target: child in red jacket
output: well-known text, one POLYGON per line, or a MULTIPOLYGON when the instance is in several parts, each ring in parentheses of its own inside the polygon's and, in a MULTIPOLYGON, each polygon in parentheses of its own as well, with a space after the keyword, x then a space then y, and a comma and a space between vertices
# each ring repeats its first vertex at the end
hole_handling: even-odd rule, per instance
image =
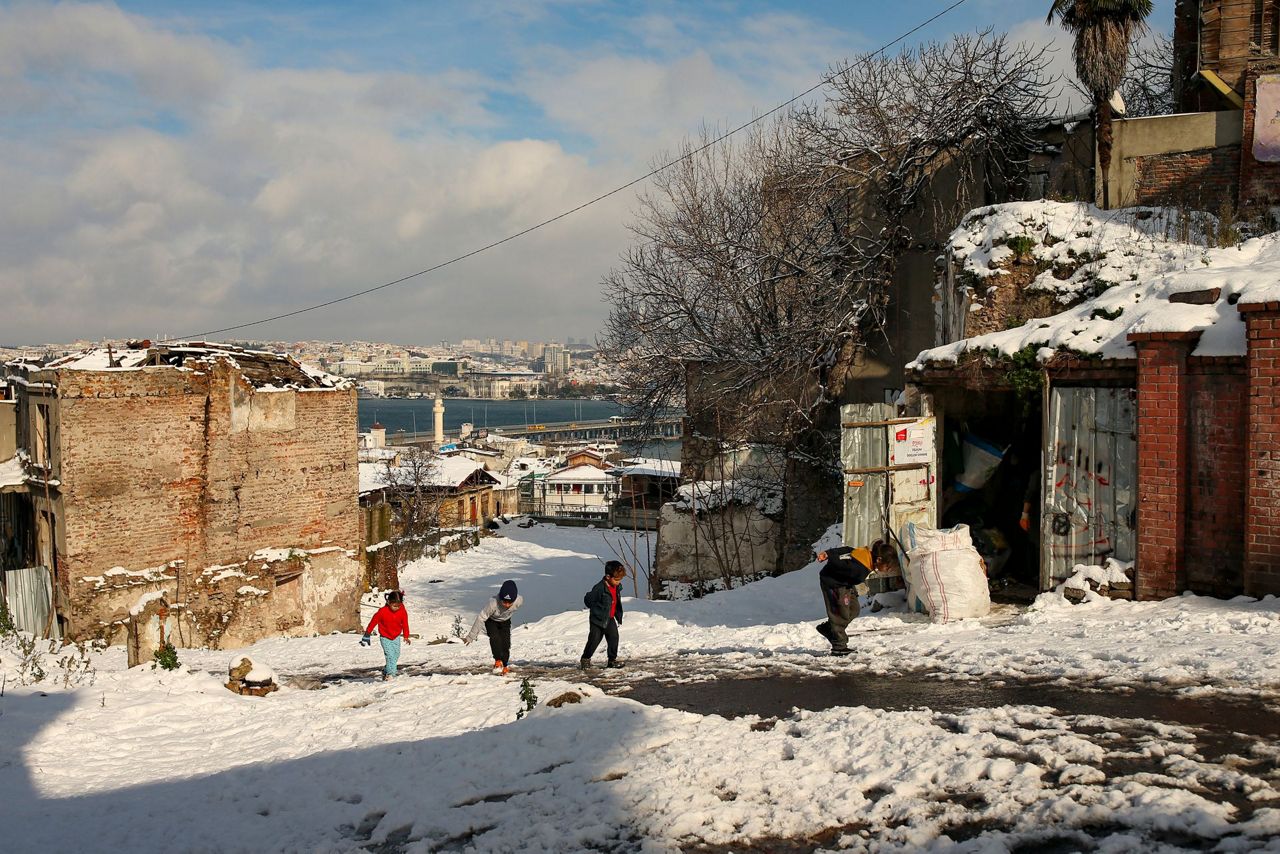
POLYGON ((403 604, 403 594, 397 590, 387 594, 387 603, 376 612, 368 625, 360 644, 366 647, 370 645, 372 631, 377 627, 385 659, 385 664, 382 678, 384 682, 397 674, 397 665, 400 654, 400 642, 402 636, 405 644, 410 644, 407 614, 403 604))

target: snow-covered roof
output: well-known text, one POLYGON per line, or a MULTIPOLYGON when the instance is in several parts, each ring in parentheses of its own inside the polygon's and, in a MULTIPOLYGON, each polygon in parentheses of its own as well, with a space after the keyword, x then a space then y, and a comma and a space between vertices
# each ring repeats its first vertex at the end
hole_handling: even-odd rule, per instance
MULTIPOLYGON (((441 488, 457 488, 478 471, 484 475, 483 479, 491 483, 497 483, 497 478, 479 463, 462 457, 438 457, 433 459, 430 466, 423 474, 426 486, 441 488)), ((388 466, 384 463, 361 462, 359 466, 359 490, 362 495, 385 488, 388 484, 388 466)), ((406 467, 400 466, 401 471, 406 467)))
POLYGON ((679 461, 654 458, 647 458, 639 457, 623 460, 623 467, 612 470, 614 474, 621 476, 679 477, 681 472, 681 465, 679 461))
POLYGON ((782 489, 756 481, 740 480, 724 480, 720 481, 698 481, 680 486, 676 498, 672 503, 679 509, 687 511, 695 509, 699 511, 716 510, 731 504, 755 506, 764 515, 775 516, 782 512, 782 489))
POLYGON ((260 390, 279 390, 351 388, 351 381, 298 362, 290 356, 215 343, 166 344, 153 346, 147 341, 135 345, 118 348, 95 348, 50 361, 44 368, 73 371, 126 371, 149 367, 193 368, 218 360, 227 361, 239 370, 246 380, 260 390))
POLYGON ((540 474, 548 474, 556 468, 556 464, 554 460, 544 458, 528 457, 518 457, 507 467, 507 473, 516 477, 524 477, 531 473, 540 474))
POLYGON ((975 210, 951 236, 950 246, 964 278, 978 291, 986 284, 995 286, 1015 253, 1009 242, 1020 237, 1039 267, 1044 268, 1027 289, 1052 295, 1065 306, 1084 297, 1082 302, 1053 316, 1031 319, 1020 327, 981 335, 922 351, 907 368, 954 363, 968 353, 993 353, 1007 357, 1030 346, 1044 362, 1060 351, 1112 359, 1135 359, 1136 353, 1128 338, 1131 333, 1202 332, 1193 356, 1237 356, 1245 354, 1245 329, 1236 304, 1280 300, 1280 234, 1268 234, 1228 248, 1209 248, 1170 237, 1181 229, 1194 235, 1215 226, 1212 216, 1196 215, 1183 226, 1175 210, 1159 208, 1134 208, 1107 212, 1088 204, 1039 201, 999 205, 975 210), (1193 294, 1212 300, 1203 305, 1179 302, 1193 294))
POLYGON ((550 475, 545 479, 549 482, 587 483, 612 481, 614 477, 607 471, 587 464, 582 464, 568 468, 559 470, 550 475))

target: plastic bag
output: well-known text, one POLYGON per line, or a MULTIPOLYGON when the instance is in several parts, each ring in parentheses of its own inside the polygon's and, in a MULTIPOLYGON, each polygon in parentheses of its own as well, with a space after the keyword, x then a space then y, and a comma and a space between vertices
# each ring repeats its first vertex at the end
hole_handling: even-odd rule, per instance
POLYGON ((946 623, 954 620, 986 616, 990 610, 990 595, 981 557, 973 546, 968 525, 961 525, 947 529, 935 530, 907 524, 903 542, 909 556, 905 576, 908 587, 908 603, 918 602, 935 623, 946 623))

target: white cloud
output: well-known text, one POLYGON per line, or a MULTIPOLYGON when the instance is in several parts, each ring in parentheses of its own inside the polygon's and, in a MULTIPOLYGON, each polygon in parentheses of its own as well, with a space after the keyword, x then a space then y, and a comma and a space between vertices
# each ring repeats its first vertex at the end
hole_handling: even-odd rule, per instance
MULTIPOLYGON (((0 186, 7 188, 0 223, 0 342, 86 337, 196 333, 326 300, 419 270, 558 213, 634 176, 660 148, 675 144, 702 121, 738 120, 811 82, 833 55, 838 35, 785 15, 756 18, 726 32, 669 45, 665 55, 641 57, 596 50, 582 56, 533 49, 519 59, 530 70, 513 86, 459 70, 439 74, 256 67, 237 49, 203 36, 167 31, 138 16, 103 6, 20 6, 0 11, 0 114, 39 116, 40 125, 0 135, 0 186), (555 126, 533 138, 493 111, 491 96, 514 88, 534 99, 555 126), (553 134, 590 141, 568 149, 553 134)), ((627 243, 625 224, 634 196, 622 194, 519 241, 370 298, 238 334, 267 337, 376 337, 407 342, 490 334, 535 338, 592 335, 605 312, 598 283, 627 243)))

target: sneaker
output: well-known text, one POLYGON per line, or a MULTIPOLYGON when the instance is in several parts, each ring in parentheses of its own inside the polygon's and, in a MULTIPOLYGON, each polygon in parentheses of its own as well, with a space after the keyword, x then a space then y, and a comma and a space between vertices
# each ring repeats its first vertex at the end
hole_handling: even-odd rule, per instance
POLYGON ((385 674, 382 674, 381 680, 385 682, 390 680, 390 678, 391 678, 389 674, 383 673, 385 674))
POLYGON ((579 669, 585 671, 589 669, 593 666, 590 659, 580 659, 579 669))
POLYGON ((623 668, 624 664, 616 660, 611 660, 606 664, 606 668, 614 669, 623 668))
POLYGON ((842 657, 847 656, 851 654, 851 650, 846 648, 842 649, 837 649, 833 648, 831 652, 831 656, 842 657))
POLYGON ((495 660, 492 666, 496 669, 503 667, 501 660, 495 660))
POLYGON ((833 639, 831 628, 829 622, 824 622, 815 626, 816 631, 829 641, 833 639))
POLYGON ((509 667, 502 667, 501 670, 501 675, 505 676, 506 675, 507 675, 509 671, 509 667))

